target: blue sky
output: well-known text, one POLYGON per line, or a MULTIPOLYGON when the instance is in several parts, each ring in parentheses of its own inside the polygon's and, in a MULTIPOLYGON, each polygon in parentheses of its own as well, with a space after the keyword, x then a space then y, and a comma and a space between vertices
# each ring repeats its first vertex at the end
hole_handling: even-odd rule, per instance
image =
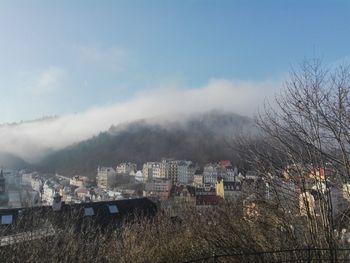
POLYGON ((350 55, 350 1, 302 1, 274 0, 238 1, 190 0, 158 1, 154 0, 134 1, 43 1, 29 1, 3 0, 0 4, 0 102, 2 109, 0 123, 34 119, 46 116, 86 112, 92 109, 109 107, 168 90, 199 90, 210 85, 212 80, 225 80, 235 82, 248 82, 256 86, 254 90, 264 95, 265 82, 279 83, 287 75, 289 70, 305 58, 322 57, 327 64, 348 59, 350 55))

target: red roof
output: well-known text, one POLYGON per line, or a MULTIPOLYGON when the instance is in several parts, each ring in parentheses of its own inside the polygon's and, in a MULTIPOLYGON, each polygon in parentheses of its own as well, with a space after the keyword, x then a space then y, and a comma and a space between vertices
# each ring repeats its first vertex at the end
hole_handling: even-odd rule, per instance
POLYGON ((225 167, 225 168, 228 167, 232 166, 230 161, 228 160, 220 160, 218 163, 219 165, 225 167))

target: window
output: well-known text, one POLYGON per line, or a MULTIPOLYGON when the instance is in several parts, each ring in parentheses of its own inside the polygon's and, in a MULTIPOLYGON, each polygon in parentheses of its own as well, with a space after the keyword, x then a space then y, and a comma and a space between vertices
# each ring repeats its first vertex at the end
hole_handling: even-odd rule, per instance
POLYGON ((94 215, 94 211, 92 207, 87 207, 85 208, 84 209, 84 216, 93 216, 94 215))
POLYGON ((6 225, 12 224, 13 218, 13 216, 11 215, 2 215, 1 218, 1 224, 6 225))
POLYGON ((109 211, 111 214, 115 214, 119 213, 119 210, 117 206, 115 205, 108 205, 109 211))

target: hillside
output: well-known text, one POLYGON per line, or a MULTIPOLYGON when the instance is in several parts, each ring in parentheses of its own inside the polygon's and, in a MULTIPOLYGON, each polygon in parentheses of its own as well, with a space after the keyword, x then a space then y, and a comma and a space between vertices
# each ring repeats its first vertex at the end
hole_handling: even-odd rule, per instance
POLYGON ((0 168, 18 169, 22 169, 25 168, 29 166, 24 160, 20 158, 8 153, 0 152, 0 168))
POLYGON ((231 147, 230 142, 235 134, 245 129, 252 129, 253 125, 253 121, 249 118, 230 113, 214 112, 194 115, 182 121, 167 121, 166 124, 151 122, 144 120, 127 124, 122 126, 112 127, 109 131, 101 133, 97 136, 64 149, 56 152, 50 155, 41 162, 40 169, 49 172, 56 172, 67 175, 82 174, 92 177, 95 175, 95 171, 98 165, 108 165, 115 166, 118 162, 129 161, 136 162, 140 169, 143 162, 159 160, 163 157, 181 159, 189 159, 201 164, 222 159, 230 159, 237 163, 240 162, 231 147))

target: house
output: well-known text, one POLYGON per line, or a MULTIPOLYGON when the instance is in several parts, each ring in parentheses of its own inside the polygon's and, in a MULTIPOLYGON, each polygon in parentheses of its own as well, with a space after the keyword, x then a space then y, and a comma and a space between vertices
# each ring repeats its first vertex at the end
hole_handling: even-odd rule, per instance
POLYGON ((174 199, 174 201, 178 203, 182 203, 195 204, 195 188, 192 186, 188 186, 181 185, 177 186, 173 186, 171 190, 171 195, 174 199))
POLYGON ((242 189, 242 184, 238 182, 225 181, 225 180, 220 178, 217 180, 216 187, 216 195, 217 195, 224 199, 236 199, 241 195, 242 189))
POLYGON ((195 192, 196 202, 196 208, 200 209, 204 208, 208 208, 219 204, 224 200, 221 197, 216 195, 216 191, 214 187, 209 183, 205 184, 204 184, 202 188, 196 188, 195 192))
POLYGON ((199 188, 203 187, 203 170, 197 169, 194 174, 193 179, 193 186, 197 188, 199 188))
POLYGON ((218 177, 218 166, 215 164, 208 164, 204 166, 203 173, 203 183, 206 184, 208 183, 212 185, 213 186, 215 185, 218 177))
POLYGON ((79 187, 85 187, 89 185, 90 183, 90 181, 87 177, 83 176, 75 175, 77 176, 72 176, 74 177, 70 179, 69 184, 69 185, 79 187))
POLYGON ((189 185, 187 184, 192 184, 194 176, 195 170, 195 168, 191 161, 179 161, 177 165, 177 182, 180 184, 189 185))
POLYGON ((171 159, 166 159, 164 157, 160 163, 160 178, 170 179, 174 185, 175 184, 178 182, 178 165, 180 161, 171 159))
POLYGON ((0 246, 5 246, 25 241, 29 241, 41 238, 48 238, 54 235, 58 231, 68 231, 73 230, 75 234, 79 235, 86 226, 95 226, 102 230, 108 229, 108 231, 118 228, 125 222, 132 222, 141 217, 151 217, 155 216, 157 209, 156 205, 150 200, 146 198, 110 201, 102 202, 74 204, 67 205, 61 202, 58 195, 52 206, 46 206, 26 208, 6 209, 0 210, 0 230, 2 234, 0 238, 0 246))
POLYGON ((51 204, 53 200, 53 198, 56 192, 58 192, 60 188, 60 185, 59 185, 54 182, 50 180, 45 181, 45 182, 43 186, 42 194, 41 199, 42 197, 42 202, 47 204, 51 204))
POLYGON ((114 187, 116 183, 116 171, 111 167, 101 167, 99 166, 97 170, 97 176, 96 178, 97 182, 97 186, 102 189, 109 189, 114 187))
POLYGON ((117 165, 116 170, 116 174, 119 175, 129 175, 134 176, 137 170, 137 165, 134 163, 128 162, 124 162, 126 163, 121 163, 117 165))
POLYGON ((150 180, 154 178, 161 178, 160 173, 160 163, 158 162, 148 162, 144 164, 143 167, 142 173, 144 178, 144 181, 150 180))
POLYGON ((145 186, 145 190, 143 194, 143 196, 148 197, 154 197, 163 200, 169 199, 172 186, 172 181, 169 179, 154 179, 154 180, 147 182, 145 186))

